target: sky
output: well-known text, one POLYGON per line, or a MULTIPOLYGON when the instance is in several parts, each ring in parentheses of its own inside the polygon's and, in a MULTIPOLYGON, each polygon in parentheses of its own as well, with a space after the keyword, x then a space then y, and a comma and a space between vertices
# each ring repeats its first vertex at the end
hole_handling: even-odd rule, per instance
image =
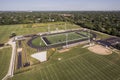
POLYGON ((109 10, 107 11, 116 10, 120 10, 120 0, 0 0, 0 11, 13 11, 11 10, 15 11, 13 10, 20 11, 57 11, 55 10, 60 11, 104 11, 109 10))

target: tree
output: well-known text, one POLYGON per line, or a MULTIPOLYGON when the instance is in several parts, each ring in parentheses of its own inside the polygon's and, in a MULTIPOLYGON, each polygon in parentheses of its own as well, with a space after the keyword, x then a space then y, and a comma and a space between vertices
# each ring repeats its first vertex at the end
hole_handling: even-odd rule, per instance
POLYGON ((10 38, 17 36, 16 35, 15 31, 14 33, 13 31, 10 36, 10 38))

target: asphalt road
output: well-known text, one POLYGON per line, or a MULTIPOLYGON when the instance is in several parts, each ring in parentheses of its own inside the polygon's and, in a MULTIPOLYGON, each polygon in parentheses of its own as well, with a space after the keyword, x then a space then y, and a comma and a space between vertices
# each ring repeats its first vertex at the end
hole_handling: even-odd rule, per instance
POLYGON ((18 60, 17 69, 20 69, 22 66, 22 55, 21 54, 23 53, 19 52, 18 53, 18 60))

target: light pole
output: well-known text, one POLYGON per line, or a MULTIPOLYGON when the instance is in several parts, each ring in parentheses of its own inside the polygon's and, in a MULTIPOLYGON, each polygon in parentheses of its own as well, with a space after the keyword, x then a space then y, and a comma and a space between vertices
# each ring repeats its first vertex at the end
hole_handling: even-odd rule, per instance
POLYGON ((88 30, 88 39, 89 45, 91 45, 90 34, 90 30, 88 30))
POLYGON ((66 48, 68 48, 68 34, 66 32, 66 48))
POLYGON ((66 21, 65 24, 65 32, 67 28, 66 27, 66 21))
POLYGON ((50 25, 48 23, 48 33, 50 33, 50 25))
POLYGON ((41 43, 40 41, 40 45, 41 47, 41 43))

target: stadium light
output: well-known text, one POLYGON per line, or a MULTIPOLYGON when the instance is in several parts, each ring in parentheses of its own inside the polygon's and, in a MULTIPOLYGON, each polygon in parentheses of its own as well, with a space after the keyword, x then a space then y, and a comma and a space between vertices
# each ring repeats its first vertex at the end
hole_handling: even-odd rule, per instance
POLYGON ((48 23, 48 33, 50 33, 50 25, 48 23))
POLYGON ((40 41, 40 45, 41 47, 41 43, 40 41))
POLYGON ((89 45, 91 45, 90 34, 90 30, 88 30, 88 39, 89 45))
POLYGON ((59 31, 57 27, 56 29, 57 33, 59 31))
POLYGON ((65 30, 67 30, 66 23, 65 21, 65 30))
POLYGON ((68 34, 66 32, 66 48, 68 48, 68 34))

